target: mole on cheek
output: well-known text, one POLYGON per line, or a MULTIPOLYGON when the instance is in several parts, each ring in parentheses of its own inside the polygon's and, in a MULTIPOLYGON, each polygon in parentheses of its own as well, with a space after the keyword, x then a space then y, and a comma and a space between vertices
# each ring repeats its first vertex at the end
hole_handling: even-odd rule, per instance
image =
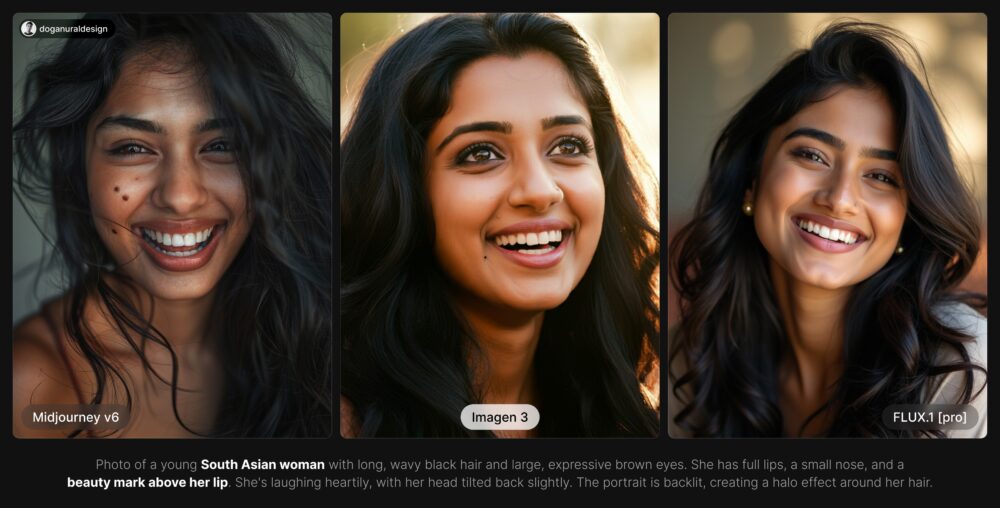
POLYGON ((109 230, 111 231, 111 233, 116 235, 117 233, 118 232, 114 229, 109 230))
POLYGON ((116 187, 115 185, 114 190, 116 193, 119 192, 120 189, 117 185, 116 187))
POLYGON ((128 195, 123 195, 122 198, 123 201, 128 201, 129 198, 128 195))

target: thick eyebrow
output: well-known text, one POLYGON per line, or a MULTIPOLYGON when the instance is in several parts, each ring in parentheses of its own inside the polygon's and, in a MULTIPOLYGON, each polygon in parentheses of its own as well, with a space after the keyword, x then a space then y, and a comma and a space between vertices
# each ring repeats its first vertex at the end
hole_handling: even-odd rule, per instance
POLYGON ((106 127, 117 126, 158 134, 162 134, 164 130, 162 126, 155 122, 124 115, 118 116, 110 116, 105 118, 96 126, 95 131, 106 127))
POLYGON ((861 150, 861 155, 865 157, 894 161, 898 161, 898 154, 894 151, 869 147, 866 147, 861 150))
POLYGON ((827 132, 811 128, 798 128, 793 131, 784 138, 784 141, 797 137, 808 137, 832 146, 839 150, 843 150, 847 144, 843 140, 827 132))
POLYGON ((590 126, 582 116, 574 115, 563 115, 559 116, 555 116, 546 118, 542 120, 542 125, 544 131, 558 126, 571 125, 582 125, 591 130, 590 126))
MULTIPOLYGON (((812 128, 800 128, 793 131, 784 138, 784 141, 801 136, 812 138, 841 150, 845 148, 846 144, 845 141, 827 132, 812 128)), ((863 157, 874 158, 892 161, 898 161, 898 154, 894 151, 885 149, 869 147, 863 147, 860 152, 863 157)))
POLYGON ((195 130, 197 133, 201 133, 228 128, 232 126, 232 122, 224 119, 213 118, 204 121, 197 126, 195 130))
MULTIPOLYGON (((95 130, 111 126, 118 126, 152 133, 161 134, 166 130, 159 124, 153 121, 123 115, 107 117, 98 124, 95 130)), ((195 129, 195 133, 203 133, 229 127, 232 123, 223 119, 213 118, 201 122, 195 129)))
POLYGON ((512 124, 508 122, 487 121, 475 122, 458 126, 440 143, 436 150, 437 154, 451 141, 459 135, 471 132, 487 131, 508 134, 512 132, 512 124))

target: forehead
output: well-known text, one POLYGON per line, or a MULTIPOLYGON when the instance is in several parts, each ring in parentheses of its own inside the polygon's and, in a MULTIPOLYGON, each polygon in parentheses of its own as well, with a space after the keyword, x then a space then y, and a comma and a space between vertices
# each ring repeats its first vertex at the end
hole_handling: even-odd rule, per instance
POLYGON ((569 114, 578 114, 590 120, 586 105, 562 62, 552 54, 533 50, 514 57, 496 55, 480 59, 470 64, 458 74, 453 85, 452 103, 445 117, 454 121, 501 120, 516 123, 520 121, 535 122, 540 118, 569 114))
POLYGON ((136 54, 125 61, 103 104, 94 115, 94 119, 114 115, 128 115, 165 121, 193 116, 205 116, 209 107, 208 94, 200 73, 183 55, 172 56, 159 52, 136 54))
POLYGON ((799 127, 809 127, 821 129, 842 139, 849 145, 854 144, 891 150, 895 150, 898 143, 897 139, 896 116, 884 91, 876 87, 853 87, 840 86, 832 88, 820 101, 809 104, 793 116, 777 133, 782 136, 799 127))

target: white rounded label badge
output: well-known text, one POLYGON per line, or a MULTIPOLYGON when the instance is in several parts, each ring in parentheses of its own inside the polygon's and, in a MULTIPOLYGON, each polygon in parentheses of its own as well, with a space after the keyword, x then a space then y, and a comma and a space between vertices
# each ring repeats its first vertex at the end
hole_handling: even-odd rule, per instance
POLYGON ((539 412, 533 405, 527 404, 470 404, 465 407, 461 414, 461 421, 466 428, 472 430, 529 430, 534 428, 538 425, 540 418, 539 412))

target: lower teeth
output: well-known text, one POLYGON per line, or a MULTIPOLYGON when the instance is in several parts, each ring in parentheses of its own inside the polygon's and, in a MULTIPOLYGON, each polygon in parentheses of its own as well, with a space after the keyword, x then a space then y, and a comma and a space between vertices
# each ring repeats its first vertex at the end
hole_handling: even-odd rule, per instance
POLYGON ((544 254, 555 250, 555 247, 551 246, 547 246, 537 249, 519 249, 518 252, 523 254, 536 255, 544 254))

